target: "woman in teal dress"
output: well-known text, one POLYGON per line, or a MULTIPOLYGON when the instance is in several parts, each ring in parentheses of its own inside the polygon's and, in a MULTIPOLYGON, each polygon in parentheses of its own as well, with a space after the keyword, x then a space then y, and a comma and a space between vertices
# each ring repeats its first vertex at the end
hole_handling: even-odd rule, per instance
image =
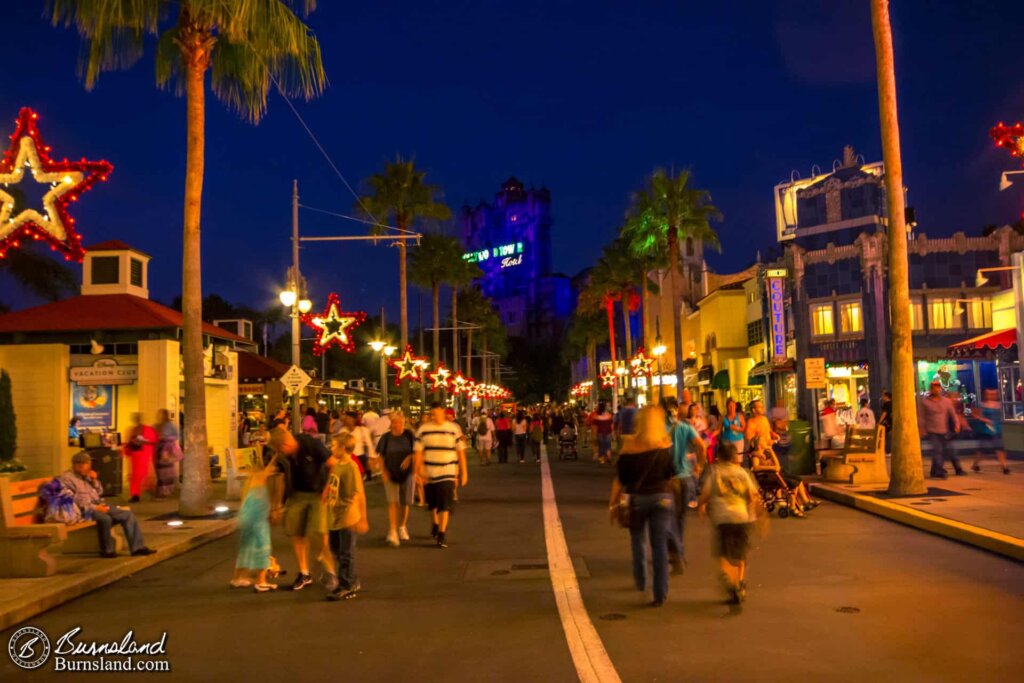
POLYGON ((255 592, 265 592, 277 589, 277 585, 267 581, 267 571, 271 565, 271 533, 269 520, 271 509, 267 478, 273 471, 275 463, 273 459, 266 468, 250 474, 247 492, 239 513, 238 529, 239 537, 239 548, 233 577, 229 584, 234 588, 239 588, 252 586, 255 592))

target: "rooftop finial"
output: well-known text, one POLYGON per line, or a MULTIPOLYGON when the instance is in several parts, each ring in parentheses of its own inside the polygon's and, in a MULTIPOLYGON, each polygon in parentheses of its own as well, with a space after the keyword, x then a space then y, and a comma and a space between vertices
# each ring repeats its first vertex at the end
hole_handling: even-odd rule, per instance
POLYGON ((843 155, 842 168, 848 168, 857 166, 857 156, 853 146, 851 145, 845 145, 843 149, 843 155))

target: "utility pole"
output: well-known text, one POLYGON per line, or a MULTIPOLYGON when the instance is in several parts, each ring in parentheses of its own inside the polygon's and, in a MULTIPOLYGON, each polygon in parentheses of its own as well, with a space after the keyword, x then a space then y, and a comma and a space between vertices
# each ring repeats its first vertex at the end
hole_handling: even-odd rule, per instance
MULTIPOLYGON (((292 351, 292 365, 301 367, 299 301, 303 296, 300 290, 301 280, 299 261, 299 200, 297 179, 293 179, 292 206, 292 290, 296 294, 291 313, 292 351)), ((294 392, 291 399, 292 431, 298 434, 301 430, 301 419, 299 413, 299 392, 294 392)))

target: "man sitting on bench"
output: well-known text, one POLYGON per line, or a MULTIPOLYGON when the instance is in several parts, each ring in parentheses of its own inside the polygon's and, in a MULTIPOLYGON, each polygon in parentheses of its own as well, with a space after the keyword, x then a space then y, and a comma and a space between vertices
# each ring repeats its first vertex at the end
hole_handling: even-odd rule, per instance
POLYGON ((142 531, 136 518, 131 511, 120 507, 106 505, 101 502, 103 487, 91 465, 91 458, 87 452, 81 451, 72 456, 72 468, 61 475, 60 482, 73 493, 74 500, 85 519, 95 521, 99 537, 101 551, 100 556, 104 558, 113 558, 117 556, 115 544, 111 534, 112 527, 115 522, 122 525, 132 556, 150 555, 157 551, 145 546, 142 531))

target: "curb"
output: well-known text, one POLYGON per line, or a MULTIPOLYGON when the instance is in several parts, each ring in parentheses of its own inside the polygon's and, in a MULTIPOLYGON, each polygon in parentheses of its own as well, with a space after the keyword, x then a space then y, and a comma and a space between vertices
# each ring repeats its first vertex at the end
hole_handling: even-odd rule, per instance
POLYGON ((28 597, 23 604, 16 605, 0 613, 0 632, 44 612, 155 565, 186 553, 196 548, 229 535, 237 529, 237 518, 232 518, 200 533, 180 540, 158 549, 157 553, 148 556, 130 557, 123 561, 116 561, 110 568, 100 572, 83 575, 80 581, 49 594, 36 597, 28 597))
POLYGON ((821 483, 812 483, 811 487, 815 495, 846 506, 865 511, 892 521, 982 549, 1024 563, 1024 540, 1015 537, 968 524, 880 499, 851 492, 821 483))

